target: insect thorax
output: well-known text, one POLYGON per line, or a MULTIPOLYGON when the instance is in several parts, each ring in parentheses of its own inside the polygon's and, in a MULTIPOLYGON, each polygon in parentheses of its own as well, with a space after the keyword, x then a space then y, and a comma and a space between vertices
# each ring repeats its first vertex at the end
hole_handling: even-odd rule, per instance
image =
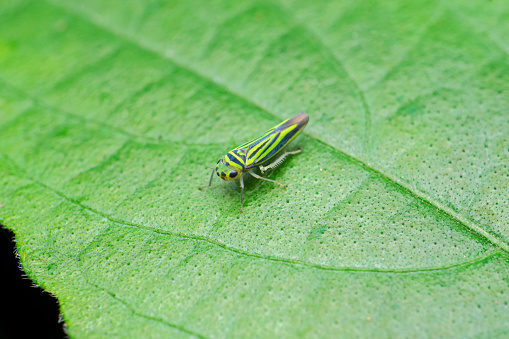
POLYGON ((234 149, 227 153, 223 160, 228 166, 237 170, 242 171, 246 166, 246 156, 243 150, 238 149, 234 149))

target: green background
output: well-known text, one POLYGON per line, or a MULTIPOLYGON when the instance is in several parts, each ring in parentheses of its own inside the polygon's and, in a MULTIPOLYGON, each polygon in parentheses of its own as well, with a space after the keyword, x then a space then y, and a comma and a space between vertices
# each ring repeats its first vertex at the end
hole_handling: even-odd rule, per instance
POLYGON ((505 1, 218 1, 44 1, 0 0, 0 221, 15 232, 23 268, 34 282, 58 296, 71 337, 297 337, 505 337, 509 335, 509 111, 509 3, 505 1), (246 182, 244 213, 239 213, 239 196, 218 178, 206 192, 198 189, 208 181, 209 169, 226 151, 303 110, 310 114, 310 123, 291 147, 302 146, 303 153, 292 157, 268 176, 289 185, 287 189, 253 179, 246 182))

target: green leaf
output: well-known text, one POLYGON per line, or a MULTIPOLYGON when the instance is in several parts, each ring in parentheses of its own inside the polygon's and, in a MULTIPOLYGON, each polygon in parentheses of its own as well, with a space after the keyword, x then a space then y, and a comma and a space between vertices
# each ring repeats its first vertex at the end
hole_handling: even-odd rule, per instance
POLYGON ((454 1, 445 3, 421 1, 322 1, 215 2, 189 1, 0 1, 0 222, 15 231, 22 264, 31 279, 58 297, 72 337, 417 337, 506 337, 509 333, 509 204, 509 57, 509 6, 506 1, 454 1), (209 169, 225 152, 302 110, 310 114, 310 125, 291 147, 302 146, 303 153, 293 156, 268 176, 289 185, 287 190, 252 178, 246 181, 244 214, 239 214, 240 198, 226 183, 217 181, 206 192, 198 189, 208 181, 209 169))

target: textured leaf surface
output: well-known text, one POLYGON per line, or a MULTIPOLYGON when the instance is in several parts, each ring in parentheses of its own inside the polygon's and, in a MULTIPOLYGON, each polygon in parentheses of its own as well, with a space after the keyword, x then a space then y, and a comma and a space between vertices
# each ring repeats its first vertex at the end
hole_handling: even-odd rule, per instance
POLYGON ((507 2, 455 1, 445 4, 423 1, 263 2, 69 1, 1 1, 0 11, 0 221, 15 231, 23 266, 33 280, 58 296, 71 336, 214 337, 334 337, 342 335, 370 337, 505 337, 509 332, 509 256, 509 99, 509 23, 507 2), (289 185, 286 190, 253 179, 247 181, 245 213, 239 215, 239 197, 224 181, 201 193, 210 172, 201 164, 212 164, 228 150, 303 109, 310 114, 310 125, 296 142, 305 150, 269 175, 289 185))

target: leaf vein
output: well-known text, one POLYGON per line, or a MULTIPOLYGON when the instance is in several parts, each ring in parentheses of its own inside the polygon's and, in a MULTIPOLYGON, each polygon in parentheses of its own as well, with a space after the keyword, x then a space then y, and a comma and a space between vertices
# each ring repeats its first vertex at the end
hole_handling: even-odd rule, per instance
POLYGON ((119 298, 112 292, 108 291, 108 290, 97 285, 91 283, 87 281, 87 284, 92 287, 105 293, 112 298, 121 304, 134 314, 133 315, 137 316, 160 323, 188 334, 200 338, 206 338, 205 336, 196 332, 190 330, 180 325, 175 323, 169 322, 160 318, 144 314, 139 312, 125 301, 119 298))
POLYGON ((224 243, 206 236, 201 235, 170 231, 163 230, 115 218, 105 213, 85 205, 67 196, 63 193, 55 189, 50 187, 39 181, 24 175, 25 178, 55 194, 70 203, 77 205, 83 209, 106 219, 113 223, 123 226, 133 227, 150 232, 182 238, 197 241, 202 241, 221 248, 225 250, 249 257, 288 265, 294 267, 298 266, 322 270, 344 272, 348 271, 370 273, 389 273, 396 274, 415 273, 446 270, 463 266, 466 266, 480 262, 498 253, 496 249, 487 251, 482 255, 463 262, 448 265, 432 267, 394 269, 355 267, 346 267, 332 266, 307 262, 302 260, 285 258, 271 255, 265 255, 258 253, 246 251, 224 243))

